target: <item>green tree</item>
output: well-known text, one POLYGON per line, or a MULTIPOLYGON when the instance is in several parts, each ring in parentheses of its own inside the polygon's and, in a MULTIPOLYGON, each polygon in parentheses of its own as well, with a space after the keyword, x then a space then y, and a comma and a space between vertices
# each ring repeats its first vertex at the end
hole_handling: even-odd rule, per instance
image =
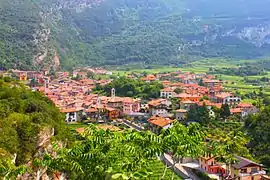
MULTIPOLYGON (((151 173, 148 167, 149 161, 166 152, 172 152, 175 159, 181 159, 184 157, 197 157, 202 154, 204 145, 204 135, 200 130, 200 126, 197 124, 191 124, 188 128, 178 123, 176 123, 172 128, 162 131, 160 135, 157 135, 151 132, 139 132, 126 130, 122 132, 113 132, 108 130, 106 131, 98 129, 94 126, 90 126, 82 136, 82 140, 70 149, 64 148, 59 148, 59 146, 55 145, 55 149, 57 152, 57 156, 53 156, 47 153, 42 159, 37 159, 35 165, 45 167, 52 172, 61 172, 63 176, 67 176, 72 179, 103 179, 107 178, 118 179, 140 179, 147 178, 151 173)), ((173 161, 175 166, 177 161, 173 161)), ((163 171, 166 173, 167 168, 163 171)))
POLYGON ((269 150, 270 144, 270 140, 269 142, 270 136, 270 130, 269 132, 270 124, 270 106, 266 106, 260 113, 256 115, 251 116, 245 120, 245 128, 248 134, 251 138, 251 140, 248 146, 251 151, 259 161, 268 167, 270 167, 270 148, 269 150))
POLYGON ((203 86, 205 85, 202 78, 201 80, 200 78, 198 85, 203 86))
MULTIPOLYGON (((184 157, 197 158, 202 155, 203 155, 204 145, 204 133, 202 132, 198 123, 193 123, 187 127, 177 122, 178 123, 175 123, 173 127, 163 131, 162 136, 163 142, 166 148, 166 151, 172 154, 173 165, 172 168, 175 169, 176 162, 177 163, 182 163, 184 157)), ((166 172, 166 169, 163 171, 166 172)))
POLYGON ((230 164, 236 163, 236 160, 235 155, 244 156, 244 157, 251 158, 251 157, 247 148, 248 140, 248 139, 244 134, 244 133, 238 130, 232 130, 228 132, 221 130, 223 129, 216 128, 218 129, 208 129, 208 137, 209 142, 207 143, 207 147, 205 153, 206 151, 208 156, 209 155, 215 158, 215 160, 216 160, 220 162, 226 163, 228 172, 226 173, 230 174, 229 168, 230 164))
POLYGON ((187 114, 187 121, 193 121, 198 122, 202 124, 208 123, 211 119, 209 113, 209 108, 208 110, 207 106, 203 105, 204 106, 193 105, 195 106, 191 107, 187 114))
POLYGON ((222 104, 220 111, 220 117, 225 120, 226 119, 231 115, 229 105, 227 104, 222 104))
POLYGON ((150 175, 147 167, 149 159, 156 158, 156 155, 160 154, 164 151, 161 137, 149 132, 138 132, 134 131, 116 132, 100 130, 94 126, 90 126, 82 136, 83 139, 73 147, 69 149, 62 148, 57 150, 57 157, 47 154, 43 159, 35 161, 37 166, 43 165, 47 166, 49 170, 63 172, 67 173, 69 178, 74 179, 100 179, 121 177, 125 179, 128 178, 142 178, 146 175, 150 175))
POLYGON ((266 96, 268 97, 264 97, 263 100, 263 104, 267 106, 269 106, 270 104, 270 97, 266 96))
POLYGON ((178 94, 182 92, 183 92, 183 90, 179 88, 177 88, 173 91, 177 94, 178 94))
POLYGON ((172 104, 171 103, 172 110, 176 110, 179 109, 180 105, 180 102, 178 98, 171 98, 170 100, 172 104))
POLYGON ((14 157, 6 151, 0 148, 0 177, 4 180, 16 179, 18 176, 23 174, 29 170, 30 169, 25 166, 16 166, 14 161, 15 160, 13 159, 17 157, 14 157))
POLYGON ((37 92, 33 92, 28 89, 22 84, 18 82, 13 80, 6 82, 0 79, 1 84, 0 89, 0 137, 1 135, 0 143, 0 149, 2 149, 16 158, 14 158, 14 166, 19 167, 25 163, 31 161, 33 157, 37 152, 38 143, 40 130, 46 127, 52 129, 54 129, 55 135, 52 139, 52 141, 57 140, 61 140, 64 144, 71 137, 63 121, 63 115, 59 111, 52 103, 48 98, 37 92))
POLYGON ((134 79, 129 79, 125 77, 119 77, 108 84, 104 86, 98 86, 92 91, 103 94, 104 93, 108 96, 110 96, 111 90, 113 88, 115 88, 117 97, 118 96, 138 97, 145 99, 154 98, 155 98, 159 97, 160 91, 163 87, 163 85, 158 82, 155 82, 147 83, 143 81, 134 79))

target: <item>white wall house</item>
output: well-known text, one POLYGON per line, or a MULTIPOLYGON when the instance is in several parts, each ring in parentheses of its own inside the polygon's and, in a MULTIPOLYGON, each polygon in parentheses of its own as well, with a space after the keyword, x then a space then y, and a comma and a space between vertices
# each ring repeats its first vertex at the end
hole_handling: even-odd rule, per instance
POLYGON ((163 91, 160 92, 160 97, 163 98, 172 98, 173 96, 173 92, 163 91))
POLYGON ((224 98, 222 103, 225 104, 236 104, 240 102, 241 100, 241 98, 236 96, 229 96, 225 98, 224 98))
POLYGON ((156 115, 165 117, 168 116, 168 110, 162 106, 158 107, 154 107, 152 110, 152 116, 156 116, 156 115))
POLYGON ((174 88, 165 88, 161 90, 160 93, 160 97, 163 98, 167 98, 168 99, 174 97, 175 92, 174 94, 174 88))
POLYGON ((60 111, 63 113, 65 113, 65 122, 69 123, 73 122, 77 122, 78 121, 80 116, 79 117, 79 112, 81 111, 72 108, 70 109, 64 109, 60 111))
POLYGON ((77 113, 75 112, 68 112, 70 113, 66 113, 66 117, 65 122, 77 122, 77 113))
POLYGON ((185 119, 186 115, 188 111, 184 109, 178 109, 180 110, 176 110, 175 113, 176 120, 180 121, 185 119))

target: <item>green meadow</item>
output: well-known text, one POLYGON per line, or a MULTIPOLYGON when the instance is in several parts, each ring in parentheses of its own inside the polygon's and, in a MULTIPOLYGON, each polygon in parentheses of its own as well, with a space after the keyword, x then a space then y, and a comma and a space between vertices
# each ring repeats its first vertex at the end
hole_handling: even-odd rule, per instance
MULTIPOLYGON (((162 66, 157 66, 150 68, 144 69, 146 68, 141 68, 134 66, 126 69, 129 69, 127 70, 115 70, 113 71, 114 75, 122 76, 130 74, 131 72, 138 73, 142 73, 153 74, 163 72, 169 72, 178 71, 187 72, 202 73, 206 73, 208 72, 210 68, 235 68, 244 63, 250 62, 253 61, 253 62, 257 60, 242 60, 226 59, 212 58, 210 59, 204 59, 187 64, 183 65, 179 65, 178 67, 162 66)), ((260 88, 260 86, 256 85, 248 84, 244 82, 244 77, 239 76, 227 75, 215 74, 217 77, 217 79, 221 79, 224 83, 224 88, 230 91, 234 92, 238 92, 242 94, 248 93, 251 92, 259 92, 260 88)), ((267 75, 261 76, 262 75, 254 76, 245 76, 250 80, 254 80, 259 79, 263 77, 267 77, 270 78, 270 72, 267 72, 267 75)), ((266 84, 264 87, 264 91, 266 95, 270 95, 270 89, 269 85, 266 84)))

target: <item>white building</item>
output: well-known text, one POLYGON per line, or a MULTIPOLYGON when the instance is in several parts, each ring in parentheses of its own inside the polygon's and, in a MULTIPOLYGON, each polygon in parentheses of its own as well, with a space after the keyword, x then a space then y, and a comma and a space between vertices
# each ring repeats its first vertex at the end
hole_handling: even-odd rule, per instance
POLYGON ((185 119, 186 115, 188 111, 184 109, 180 109, 175 111, 176 120, 180 121, 185 119))
POLYGON ((173 88, 165 88, 161 90, 160 95, 161 98, 167 98, 168 99, 174 97, 174 93, 175 95, 174 90, 173 88))
POLYGON ((74 109, 76 108, 71 108, 69 109, 64 109, 60 111, 63 113, 65 113, 66 117, 65 118, 65 122, 69 123, 73 122, 77 122, 79 119, 79 110, 74 109))

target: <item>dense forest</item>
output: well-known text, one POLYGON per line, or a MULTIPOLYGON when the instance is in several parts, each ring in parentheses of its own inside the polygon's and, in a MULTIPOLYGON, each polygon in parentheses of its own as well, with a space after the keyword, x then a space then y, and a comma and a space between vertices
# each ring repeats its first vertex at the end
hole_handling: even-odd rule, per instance
POLYGON ((244 3, 240 0, 234 1, 230 0, 225 3, 221 0, 216 1, 210 0, 203 1, 151 0, 146 1, 142 0, 135 1, 131 0, 71 0, 67 1, 57 0, 46 1, 42 0, 35 1, 27 0, 22 1, 16 0, 2 0, 0 4, 0 68, 14 68, 27 69, 34 68, 41 69, 56 65, 53 60, 55 55, 59 56, 62 68, 69 69, 76 65, 118 65, 134 63, 177 65, 194 60, 198 57, 251 58, 267 55, 269 39, 269 16, 265 7, 269 7, 269 1, 261 0, 255 3, 249 0, 244 3))
POLYGON ((26 164, 32 161, 34 156, 38 156, 38 152, 42 153, 43 145, 46 146, 46 140, 62 141, 64 144, 68 138, 66 128, 63 121, 62 122, 63 117, 60 113, 48 99, 39 93, 30 91, 23 85, 8 78, 0 79, 0 137, 1 135, 0 144, 0 177, 10 169, 21 171, 23 169, 15 168, 26 164))

